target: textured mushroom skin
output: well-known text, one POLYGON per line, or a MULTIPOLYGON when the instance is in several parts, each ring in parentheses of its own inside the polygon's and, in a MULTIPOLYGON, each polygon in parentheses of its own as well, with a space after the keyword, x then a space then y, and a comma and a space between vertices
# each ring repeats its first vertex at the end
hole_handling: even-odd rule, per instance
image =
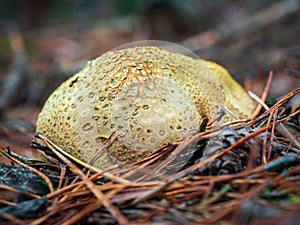
MULTIPOLYGON (((239 84, 235 82, 224 68, 215 63, 169 52, 157 47, 144 46, 105 53, 94 60, 87 63, 85 68, 60 85, 47 100, 37 120, 37 132, 41 132, 52 141, 76 157, 86 162, 90 160, 112 132, 116 131, 117 139, 106 153, 102 155, 95 164, 96 167, 105 168, 112 164, 114 158, 120 161, 133 162, 143 158, 150 154, 151 152, 169 141, 174 141, 189 130, 197 128, 204 117, 211 119, 225 106, 241 119, 250 117, 255 105, 251 99, 239 84)), ((225 115, 220 123, 232 121, 232 116, 225 115)))

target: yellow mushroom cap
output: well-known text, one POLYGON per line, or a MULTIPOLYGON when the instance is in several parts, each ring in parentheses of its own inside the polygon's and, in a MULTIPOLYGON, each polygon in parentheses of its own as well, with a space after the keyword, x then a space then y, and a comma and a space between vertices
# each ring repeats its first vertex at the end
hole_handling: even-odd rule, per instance
MULTIPOLYGON (((144 46, 108 52, 88 63, 84 69, 60 85, 47 100, 37 120, 37 131, 43 134, 66 151, 87 163, 112 132, 116 131, 117 139, 107 153, 102 155, 94 165, 100 168, 105 168, 112 164, 114 158, 120 161, 133 162, 146 157, 154 150, 170 141, 174 141, 189 130, 197 128, 203 117, 214 118, 224 105, 240 118, 246 118, 250 116, 254 106, 253 102, 244 90, 235 82, 224 68, 216 64, 182 55, 169 52, 157 47, 144 46)), ((227 114, 220 122, 225 122, 234 120, 227 114)))

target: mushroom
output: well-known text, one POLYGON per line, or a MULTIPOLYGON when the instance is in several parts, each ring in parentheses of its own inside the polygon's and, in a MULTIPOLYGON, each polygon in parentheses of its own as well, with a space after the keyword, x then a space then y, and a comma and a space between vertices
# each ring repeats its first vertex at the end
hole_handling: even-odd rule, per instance
MULTIPOLYGON (((85 68, 63 83, 51 94, 38 117, 36 129, 72 155, 86 162, 90 160, 108 137, 115 131, 117 138, 107 152, 96 161, 95 166, 102 169, 111 165, 113 157, 122 162, 131 163, 144 158, 149 155, 152 151, 169 142, 177 139, 189 130, 197 128, 204 117, 211 119, 216 117, 218 112, 225 106, 240 119, 249 118, 254 108, 254 102, 237 82, 233 80, 227 70, 215 63, 178 54, 169 52, 161 48, 149 46, 131 48, 107 52, 94 60, 88 62, 85 68)), ((226 114, 218 123, 230 122, 235 119, 231 116, 226 114)))

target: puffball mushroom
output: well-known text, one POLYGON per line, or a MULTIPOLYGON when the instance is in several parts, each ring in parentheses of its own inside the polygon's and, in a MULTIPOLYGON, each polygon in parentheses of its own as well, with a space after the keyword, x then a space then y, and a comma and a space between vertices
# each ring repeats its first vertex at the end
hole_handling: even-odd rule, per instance
MULTIPOLYGON (((254 108, 253 101, 239 84, 233 80, 227 70, 215 63, 169 52, 161 48, 150 46, 143 46, 121 50, 110 51, 87 63, 86 67, 63 83, 51 94, 38 117, 36 130, 44 135, 66 151, 87 163, 108 137, 115 131, 117 138, 108 151, 99 158, 94 165, 102 169, 111 165, 111 159, 115 158, 120 161, 131 163, 146 157, 154 150, 167 143, 175 140, 191 129, 196 129, 205 117, 212 119, 216 117, 218 112, 225 106, 240 119, 249 118, 254 108)), ((233 121, 233 117, 227 114, 218 123, 233 121)))

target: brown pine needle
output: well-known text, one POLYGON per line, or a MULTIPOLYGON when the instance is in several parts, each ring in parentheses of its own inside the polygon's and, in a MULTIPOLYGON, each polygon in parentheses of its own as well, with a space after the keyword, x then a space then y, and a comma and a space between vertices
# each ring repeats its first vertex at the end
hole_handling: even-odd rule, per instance
MULTIPOLYGON (((253 119, 259 114, 261 110, 264 105, 267 106, 264 103, 267 98, 271 85, 271 83, 273 79, 273 71, 270 71, 269 74, 267 82, 262 95, 261 98, 261 100, 253 113, 251 120, 252 119, 253 119)), ((253 92, 249 92, 249 93, 251 97, 254 96, 250 94, 253 92)), ((254 100, 257 100, 255 97, 254 100)))

